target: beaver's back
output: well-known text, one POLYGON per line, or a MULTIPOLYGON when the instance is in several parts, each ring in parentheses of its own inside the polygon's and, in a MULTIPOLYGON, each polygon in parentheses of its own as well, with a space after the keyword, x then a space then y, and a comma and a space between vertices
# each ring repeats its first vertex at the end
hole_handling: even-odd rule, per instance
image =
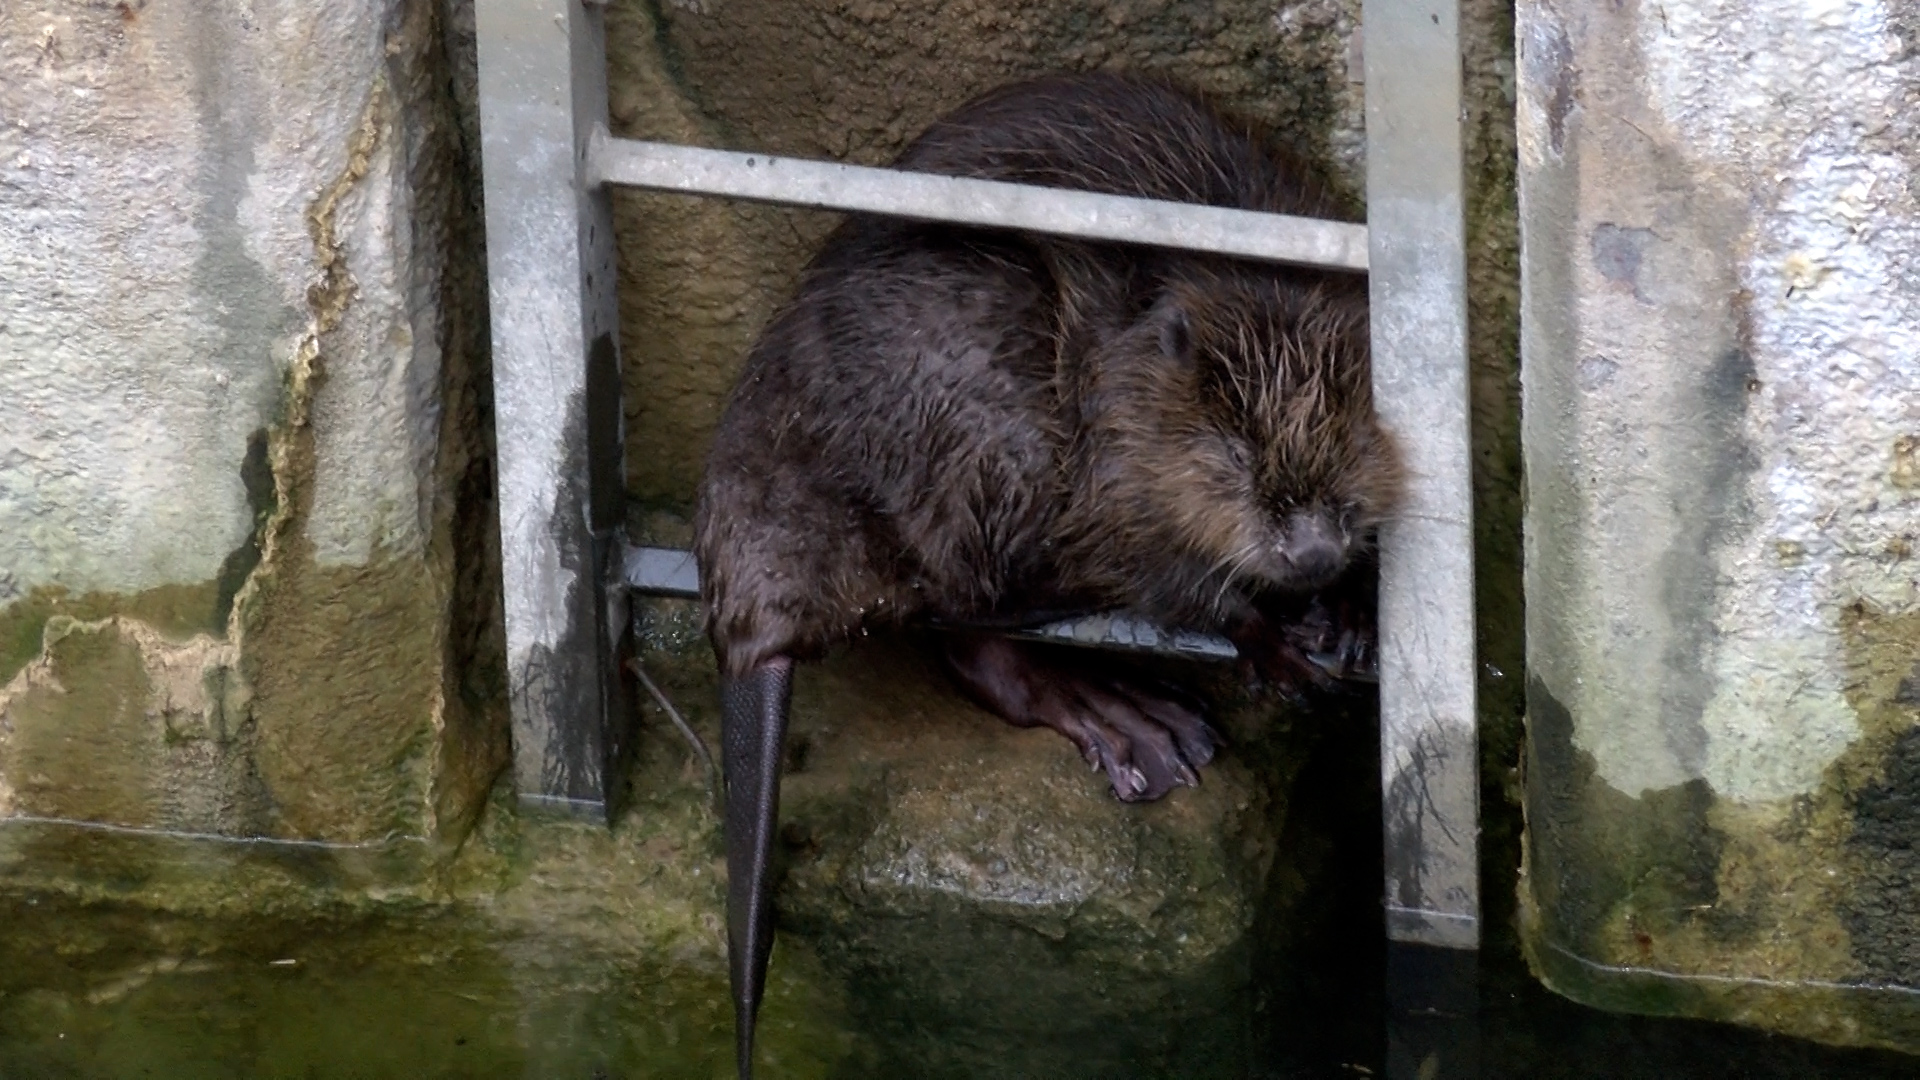
MULTIPOLYGON (((1125 245, 1085 243, 1009 232, 852 215, 832 234, 750 354, 720 422, 695 518, 712 637, 730 668, 752 666, 766 650, 808 651, 869 620, 918 614, 970 619, 1032 604, 1114 603, 1118 598, 1049 595, 1056 573, 1053 541, 1072 481, 1080 363, 1142 313, 1172 266, 1199 257, 1125 245)), ((996 90, 936 123, 899 157, 902 169, 1293 214, 1336 217, 1338 209, 1322 188, 1194 96, 1157 81, 1113 75, 1078 75, 1035 80, 996 90)))
POLYGON ((1330 219, 1349 217, 1322 182, 1306 167, 1215 110, 1208 102, 1174 85, 1146 77, 1093 73, 1047 77, 1011 85, 984 95, 933 124, 902 153, 895 167, 908 170, 1330 219))

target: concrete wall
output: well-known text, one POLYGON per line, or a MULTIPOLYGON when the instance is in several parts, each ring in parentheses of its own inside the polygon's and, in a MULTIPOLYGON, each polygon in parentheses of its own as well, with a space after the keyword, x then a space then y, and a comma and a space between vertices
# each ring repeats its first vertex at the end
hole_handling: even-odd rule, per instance
POLYGON ((1523 239, 1529 699, 1527 938, 1535 963, 1553 985, 1581 999, 1627 1008, 1728 1017, 1828 1039, 1920 1047, 1920 860, 1920 483, 1920 73, 1920 5, 1904 2, 1803 3, 1709 0, 1583 6, 1528 0, 1520 5, 1520 185, 1523 239))
POLYGON ((14 3, 0 18, 0 507, 0 814, 184 831, 352 842, 457 836, 479 805, 505 747, 483 686, 491 602, 482 296, 473 268, 478 237, 435 8, 425 0, 373 0, 317 5, 254 0, 133 0, 118 4, 14 3))

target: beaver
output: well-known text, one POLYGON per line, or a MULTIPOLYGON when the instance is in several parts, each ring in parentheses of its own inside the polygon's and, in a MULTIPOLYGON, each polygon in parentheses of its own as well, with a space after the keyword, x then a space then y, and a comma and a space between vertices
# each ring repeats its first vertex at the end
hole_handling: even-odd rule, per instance
MULTIPOLYGON (((1084 612, 1124 609, 1169 625, 1224 633, 1266 680, 1291 689, 1325 679, 1284 629, 1363 560, 1373 528, 1394 508, 1402 477, 1394 445, 1373 413, 1368 356, 1367 284, 1361 276, 1125 245, 854 215, 833 231, 750 352, 718 426, 695 512, 695 541, 708 633, 720 666, 728 811, 729 936, 743 1078, 771 939, 768 871, 792 664, 871 627, 917 621, 1013 627, 1084 612)), ((936 122, 896 159, 899 169, 1323 218, 1345 216, 1309 171, 1195 93, 1155 78, 1090 73, 1020 82, 989 93, 936 122)), ((968 632, 949 637, 948 664, 969 695, 1011 723, 1054 727, 1104 772, 1120 799, 1145 801, 1197 780, 1218 740, 1183 695, 1086 672, 1003 636, 968 632)))

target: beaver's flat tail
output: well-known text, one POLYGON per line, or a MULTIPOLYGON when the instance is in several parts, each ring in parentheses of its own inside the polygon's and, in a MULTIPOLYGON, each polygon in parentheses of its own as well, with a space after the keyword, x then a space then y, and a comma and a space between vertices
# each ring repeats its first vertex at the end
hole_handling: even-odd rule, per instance
POLYGON ((726 790, 725 832, 729 878, 727 906, 730 980, 736 1018, 737 1069, 740 1080, 751 1080, 755 1026, 773 941, 771 855, 777 818, 782 750, 787 721, 793 663, 784 655, 767 660, 743 677, 721 676, 723 765, 726 790))

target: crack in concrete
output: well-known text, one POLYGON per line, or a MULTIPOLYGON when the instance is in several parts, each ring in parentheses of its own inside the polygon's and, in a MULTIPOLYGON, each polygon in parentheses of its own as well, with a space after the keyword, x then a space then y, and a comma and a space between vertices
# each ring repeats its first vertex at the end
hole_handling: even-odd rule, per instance
POLYGON ((264 579, 273 572, 278 554, 303 508, 297 504, 296 478, 311 471, 314 457, 308 427, 313 399, 324 376, 322 337, 337 326, 359 293, 337 231, 336 216, 342 200, 364 178, 379 143, 388 90, 387 74, 378 72, 349 144, 346 163, 340 174, 316 196, 306 212, 308 231, 313 243, 318 279, 309 287, 306 298, 311 317, 296 346, 288 374, 284 422, 267 430, 275 508, 260 530, 260 560, 236 593, 229 616, 228 637, 237 643, 243 639, 246 614, 264 579))

